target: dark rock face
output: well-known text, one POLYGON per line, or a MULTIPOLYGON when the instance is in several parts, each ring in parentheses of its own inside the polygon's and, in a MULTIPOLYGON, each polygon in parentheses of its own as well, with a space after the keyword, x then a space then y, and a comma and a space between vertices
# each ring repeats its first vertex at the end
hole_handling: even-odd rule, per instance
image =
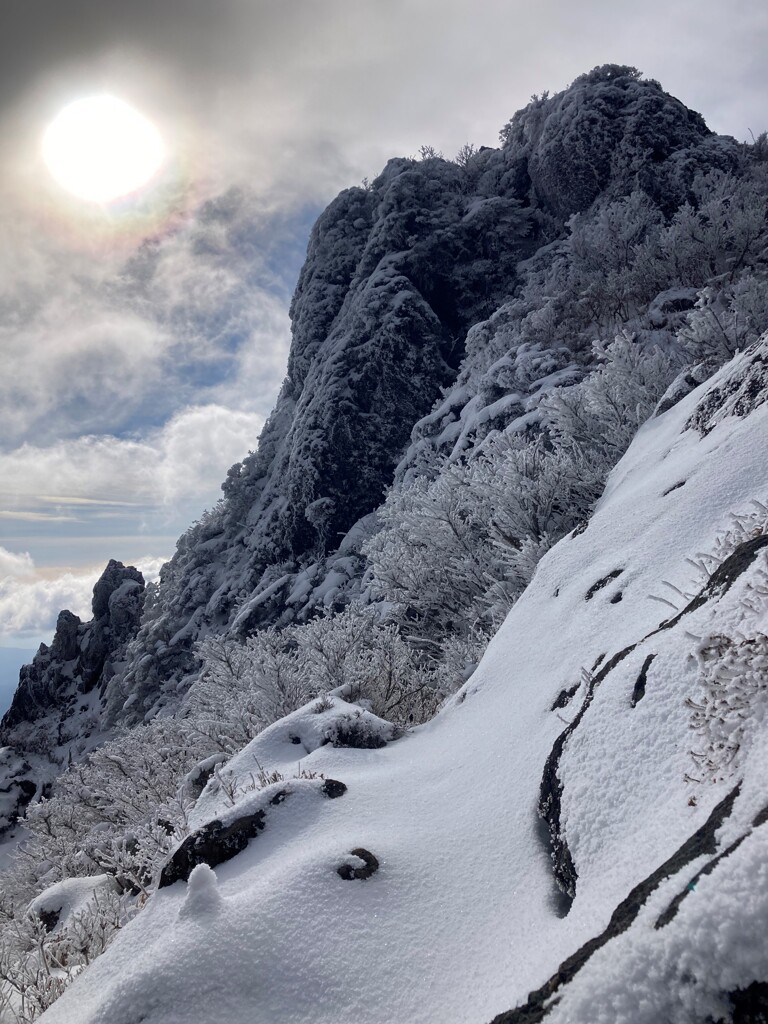
POLYGON ((50 650, 52 659, 62 662, 69 661, 77 657, 79 644, 78 633, 81 622, 79 618, 68 610, 62 610, 57 619, 56 629, 50 650))
POLYGON ((61 910, 40 910, 38 915, 47 933, 52 932, 58 923, 60 918, 61 910))
POLYGON ((746 367, 736 364, 727 378, 722 381, 720 385, 709 390, 705 398, 685 425, 689 428, 697 430, 702 436, 708 435, 723 418, 730 416, 743 417, 765 402, 768 382, 768 353, 763 342, 758 342, 745 352, 746 367))
POLYGON ((677 874, 690 862, 705 854, 715 853, 717 846, 715 836, 722 823, 730 814, 740 788, 738 784, 713 810, 704 824, 697 830, 676 850, 672 856, 636 886, 615 909, 607 926, 603 932, 588 941, 572 955, 560 964, 559 968, 545 984, 530 994, 525 1004, 496 1016, 491 1024, 535 1024, 545 1018, 553 1004, 553 997, 569 984, 596 951, 629 928, 650 896, 664 880, 677 874))
POLYGON ((38 790, 38 781, 30 763, 10 747, 2 747, 0 751, 0 837, 10 829, 21 815, 38 790))
POLYGON ((711 376, 717 367, 708 363, 703 363, 687 368, 678 375, 662 397, 653 415, 658 417, 673 407, 687 395, 711 376))
POLYGON ((595 595, 597 593, 622 574, 623 569, 617 569, 612 571, 605 576, 594 583, 585 594, 585 600, 588 601, 592 599, 595 595))
POLYGON ((9 730, 22 723, 35 721, 52 711, 61 711, 74 702, 79 694, 87 693, 96 683, 110 678, 126 644, 138 632, 144 601, 144 581, 140 571, 112 559, 94 587, 93 620, 82 624, 78 617, 65 610, 60 613, 54 638, 49 648, 43 644, 31 664, 21 669, 19 685, 10 708, 2 720, 2 730, 9 730))
POLYGON ((252 814, 244 815, 227 825, 218 820, 214 820, 186 838, 162 869, 158 888, 164 888, 180 880, 187 881, 194 867, 202 863, 214 867, 231 859, 247 847, 249 841, 257 836, 265 827, 265 810, 259 810, 252 814))
POLYGON ((371 852, 364 848, 360 847, 350 851, 350 856, 362 862, 362 865, 357 865, 353 862, 342 864, 336 871, 343 880, 366 880, 379 870, 379 860, 371 852))
POLYGON ((640 700, 644 698, 646 692, 647 678, 648 671, 652 663, 656 656, 655 654, 649 654, 644 661, 637 679, 634 684, 630 702, 631 707, 636 707, 640 700))
POLYGON ((401 731, 395 726, 377 719, 362 714, 358 716, 353 715, 340 717, 334 720, 328 733, 327 740, 332 746, 359 749, 381 749, 400 737, 401 731))
POLYGON ((732 1006, 732 1024, 768 1024, 768 983, 763 981, 756 981, 744 989, 737 990, 729 995, 732 1006))

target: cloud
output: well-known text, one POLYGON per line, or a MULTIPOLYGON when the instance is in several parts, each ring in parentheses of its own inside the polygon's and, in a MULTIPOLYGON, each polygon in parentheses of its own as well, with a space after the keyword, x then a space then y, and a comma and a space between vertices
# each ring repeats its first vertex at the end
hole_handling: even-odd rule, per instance
POLYGON ((102 257, 69 251, 61 240, 39 235, 30 222, 24 235, 12 234, 13 244, 0 250, 0 347, 3 352, 3 373, 0 377, 0 434, 7 445, 23 440, 40 443, 67 436, 135 432, 160 424, 188 405, 248 396, 248 409, 266 417, 284 373, 289 333, 287 303, 303 254, 308 220, 301 212, 288 215, 269 210, 247 190, 231 190, 204 204, 188 223, 124 252, 110 248, 102 257), (246 365, 249 378, 233 387, 246 365))
POLYGON ((0 509, 5 518, 38 519, 66 519, 98 514, 134 516, 136 506, 210 501, 217 493, 228 468, 254 448, 264 420, 259 414, 240 411, 214 404, 188 407, 175 415, 161 428, 141 440, 122 439, 108 435, 80 437, 46 446, 23 445, 0 456, 0 501, 11 507, 0 509), (57 510, 72 508, 76 515, 57 510), (57 512, 46 510, 55 504, 57 512))
POLYGON ((13 577, 17 577, 29 575, 34 570, 34 564, 32 559, 28 552, 18 554, 10 551, 0 546, 0 580, 13 577))
POLYGON ((594 65, 611 61, 635 64, 716 121, 717 130, 740 132, 763 118, 762 99, 768 79, 764 59, 768 19, 761 5, 743 5, 737 18, 724 17, 722 0, 649 1, 641 6, 629 0, 597 0, 576 6, 569 0, 545 0, 528 6, 503 0, 361 0, 294 0, 283 4, 260 0, 222 0, 213 7, 205 0, 137 0, 129 5, 113 0, 40 0, 33 4, 15 4, 7 11, 0 48, 0 92, 17 141, 28 131, 30 146, 36 139, 28 126, 53 116, 68 98, 108 87, 154 115, 199 180, 221 188, 222 182, 247 181, 262 195, 327 199, 335 190, 376 170, 385 156, 413 153, 426 141, 451 154, 465 141, 493 144, 498 130, 534 91, 559 89, 594 65), (719 123, 727 113, 740 123, 731 125, 719 123))
POLYGON ((53 579, 20 579, 11 577, 0 580, 0 638, 9 637, 20 646, 24 646, 26 638, 44 635, 53 632, 59 611, 66 608, 83 618, 88 618, 93 587, 99 573, 91 570, 80 572, 66 572, 53 579))

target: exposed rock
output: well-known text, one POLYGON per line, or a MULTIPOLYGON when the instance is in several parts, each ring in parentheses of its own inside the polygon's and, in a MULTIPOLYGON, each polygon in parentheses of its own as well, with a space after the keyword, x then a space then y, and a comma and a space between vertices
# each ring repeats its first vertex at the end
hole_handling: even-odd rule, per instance
POLYGON ((753 820, 751 829, 741 835, 718 854, 707 862, 690 880, 684 889, 679 892, 655 922, 655 929, 662 928, 669 924, 677 914, 680 906, 689 894, 695 890, 697 884, 701 878, 712 873, 721 861, 731 855, 751 833, 754 828, 762 827, 768 820, 768 805, 765 806, 753 820))
POLYGON ((11 828, 37 793, 39 785, 39 780, 31 764, 11 747, 2 747, 0 751, 0 837, 11 828))
POLYGON ((594 583, 589 589, 585 595, 585 600, 590 601, 594 596, 594 595, 606 586, 612 581, 622 575, 623 569, 617 569, 612 571, 594 583))
POLYGON ((717 386, 710 388, 694 414, 689 419, 686 426, 705 436, 710 433, 721 420, 729 416, 743 417, 765 402, 768 391, 768 356, 764 342, 760 341, 746 350, 742 357, 733 364, 728 374, 717 386))
POLYGON ((217 766, 226 763, 230 756, 222 752, 217 752, 195 765, 193 769, 186 775, 183 781, 183 788, 185 793, 190 799, 195 800, 200 796, 208 782, 213 775, 217 766))
POLYGON ((403 733, 397 727, 367 712, 362 712, 339 716, 333 719, 327 733, 326 741, 335 747, 344 747, 360 749, 379 749, 385 747, 390 742, 400 737, 403 733))
POLYGON ((714 853, 716 849, 715 835, 722 823, 730 814, 740 788, 738 784, 713 810, 704 824, 685 841, 671 857, 635 887, 615 909, 605 930, 583 945, 560 965, 556 973, 542 986, 530 994, 524 1005, 496 1016, 491 1024, 535 1024, 543 1020, 556 1001, 552 998, 570 982, 597 950, 630 927, 650 895, 666 879, 676 874, 692 861, 703 854, 714 853))
POLYGON ((654 412, 654 416, 662 415, 674 406, 697 387, 709 378, 716 369, 715 364, 704 362, 691 367, 686 367, 672 382, 660 400, 654 412))
POLYGON ((53 661, 66 662, 77 657, 79 648, 79 638, 78 633, 81 623, 80 618, 67 610, 62 610, 58 615, 55 633, 50 649, 50 656, 53 661))
POLYGON ((756 981, 743 989, 737 990, 729 994, 729 999, 732 1005, 732 1019, 730 1024, 768 1024, 768 982, 762 981, 756 981))
POLYGON ((643 663, 641 670, 635 683, 633 689, 630 702, 631 707, 636 707, 639 702, 645 695, 648 671, 655 657, 655 654, 649 654, 643 663))
MULTIPOLYGON (((104 572, 94 586, 93 619, 83 624, 77 616, 66 610, 59 613, 55 636, 50 647, 42 644, 32 663, 21 669, 19 684, 10 707, 0 725, 5 732, 24 722, 32 722, 53 712, 73 708, 79 694, 87 693, 97 681, 106 682, 111 677, 127 643, 138 632, 144 601, 144 581, 140 571, 111 559, 104 572)), ((56 742, 53 737, 49 746, 53 748, 56 742)))
POLYGON ((555 711, 555 710, 565 708, 578 691, 580 683, 576 683, 571 687, 566 689, 562 689, 551 705, 550 710, 555 711))
MULTIPOLYGON (((162 868, 158 888, 166 887, 180 880, 188 880, 196 865, 205 864, 212 868, 233 858, 247 847, 250 840, 254 839, 265 828, 268 809, 282 804, 297 791, 294 783, 272 785, 256 796, 257 805, 251 810, 233 808, 225 820, 213 819, 186 837, 162 868)), ((346 792, 347 786, 338 780, 326 779, 316 791, 328 799, 336 799, 346 792)))
MULTIPOLYGON (((187 837, 162 868, 158 888, 166 887, 180 880, 188 880, 196 865, 205 864, 212 868, 231 859, 247 847, 249 841, 265 828, 265 810, 261 809, 253 813, 240 816, 225 825, 217 818, 187 837)), ((287 791, 283 790, 275 794, 274 800, 287 796, 287 791)))
POLYGON ((361 847, 350 850, 350 857, 355 858, 358 862, 362 862, 362 866, 353 861, 345 863, 337 868, 337 872, 343 880, 366 880, 379 870, 379 861, 371 852, 361 847))

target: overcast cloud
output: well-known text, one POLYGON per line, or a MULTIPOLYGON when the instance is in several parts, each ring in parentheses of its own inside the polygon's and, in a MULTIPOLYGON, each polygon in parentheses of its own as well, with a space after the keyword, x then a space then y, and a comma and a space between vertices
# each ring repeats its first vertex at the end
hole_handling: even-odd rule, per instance
POLYGON ((170 556, 176 534, 215 499, 227 467, 252 449, 284 375, 289 338, 287 311, 313 218, 339 189, 376 174, 389 156, 413 154, 425 142, 451 156, 465 142, 494 145, 500 128, 533 92, 555 91, 600 62, 632 63, 703 114, 712 128, 744 138, 768 127, 764 104, 768 83, 768 10, 750 0, 648 0, 510 2, 505 0, 176 0, 6 0, 0 37, 0 354, 0 644, 49 630, 59 604, 73 603, 82 612, 100 557, 170 556), (119 95, 156 120, 171 155, 163 177, 141 202, 104 210, 66 198, 50 180, 39 159, 39 140, 44 127, 67 101, 104 90, 119 95))

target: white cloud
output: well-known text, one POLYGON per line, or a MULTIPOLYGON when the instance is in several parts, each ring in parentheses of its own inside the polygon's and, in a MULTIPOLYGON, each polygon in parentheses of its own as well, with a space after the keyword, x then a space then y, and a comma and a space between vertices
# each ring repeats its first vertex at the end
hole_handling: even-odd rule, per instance
POLYGON ((11 638, 20 646, 24 646, 24 638, 29 636, 36 637, 53 631, 59 611, 66 608, 83 618, 88 618, 93 586, 100 572, 92 569, 79 572, 67 571, 52 579, 40 578, 21 578, 10 577, 0 580, 0 638, 11 638))
POLYGON ((210 494, 215 480, 219 486, 225 474, 221 471, 243 458, 249 450, 254 448, 263 423, 261 416, 242 412, 238 412, 218 406, 202 406, 186 410, 168 423, 162 433, 161 461, 158 468, 159 490, 167 504, 182 499, 210 494))
MULTIPOLYGON (((247 191, 237 190, 204 205, 185 227, 166 231, 160 239, 128 249, 115 240, 106 240, 103 253, 85 252, 55 234, 46 234, 23 207, 0 250, 0 347, 3 353, 3 372, 0 376, 0 434, 7 444, 23 441, 46 444, 61 436, 142 431, 145 424, 162 422, 184 407, 218 400, 214 392, 231 381, 246 354, 253 366, 249 409, 267 415, 284 373, 289 330, 286 301, 300 260, 301 244, 291 239, 291 219, 268 209, 247 191), (288 248, 272 254, 275 238, 288 248)), ((16 207, 13 194, 0 190, 0 235, 6 235, 3 207, 16 207)))
POLYGON ((176 414, 163 427, 139 442, 108 436, 86 436, 43 447, 26 444, 0 456, 0 502, 11 506, 0 510, 10 518, 70 520, 74 515, 61 515, 29 508, 29 503, 50 505, 56 499, 65 509, 70 499, 80 517, 87 516, 103 500, 110 514, 130 513, 132 506, 214 501, 228 468, 254 448, 263 423, 262 416, 213 404, 189 407, 176 414))
POLYGON ((30 574, 34 569, 34 564, 32 559, 28 552, 20 553, 14 553, 0 546, 0 581, 10 578, 22 577, 30 574))

